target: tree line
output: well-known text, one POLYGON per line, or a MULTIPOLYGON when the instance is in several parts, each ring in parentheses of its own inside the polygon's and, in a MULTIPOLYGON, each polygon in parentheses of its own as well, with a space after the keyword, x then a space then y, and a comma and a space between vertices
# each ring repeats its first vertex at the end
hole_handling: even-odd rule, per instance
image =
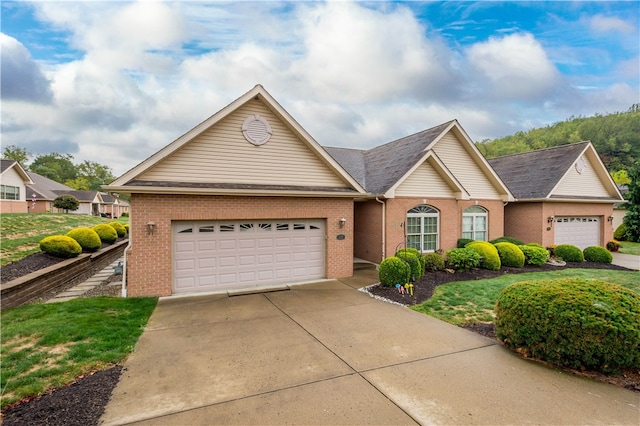
POLYGON ((547 126, 492 140, 486 139, 475 144, 485 157, 490 158, 552 147, 584 141, 591 141, 603 162, 618 184, 630 184, 628 173, 632 167, 640 158, 640 104, 635 104, 625 112, 621 112, 604 115, 597 114, 592 117, 572 117, 564 121, 547 126))
POLYGON ((34 156, 25 149, 14 145, 10 145, 4 148, 2 155, 2 159, 17 161, 21 166, 27 170, 38 174, 77 190, 83 190, 88 191, 97 190, 101 190, 101 185, 111 183, 115 178, 111 170, 108 166, 86 160, 78 164, 73 163, 74 157, 70 154, 53 153, 34 156), (33 161, 29 160, 33 157, 33 161))

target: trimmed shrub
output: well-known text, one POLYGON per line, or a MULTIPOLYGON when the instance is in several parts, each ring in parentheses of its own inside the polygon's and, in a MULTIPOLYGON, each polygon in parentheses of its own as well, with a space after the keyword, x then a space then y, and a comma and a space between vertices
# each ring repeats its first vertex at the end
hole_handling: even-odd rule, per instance
POLYGON ((57 235, 46 237, 39 242, 40 249, 46 253, 56 257, 65 258, 70 258, 77 257, 82 252, 82 248, 78 242, 72 238, 68 236, 57 235))
POLYGON ((129 217, 129 213, 127 212, 123 212, 120 217, 129 217))
POLYGON ((598 246, 590 246, 583 250, 584 259, 591 262, 600 263, 611 263, 613 259, 612 254, 606 249, 602 247, 598 246))
POLYGON ((621 223, 615 230, 613 236, 615 240, 622 241, 626 241, 627 239, 627 227, 625 223, 621 223))
POLYGON ((412 254, 415 255, 420 263, 420 267, 421 271, 420 276, 415 278, 417 279, 423 276, 424 274, 425 266, 425 262, 422 253, 417 249, 409 247, 398 250, 395 255, 398 256, 398 253, 407 252, 412 254))
POLYGON ((506 266, 519 268, 523 267, 525 262, 525 258, 524 254, 520 248, 516 245, 512 243, 504 241, 495 243, 494 245, 498 251, 499 257, 502 265, 506 266))
POLYGON ((495 246, 489 242, 479 241, 475 241, 468 244, 467 247, 477 251, 481 257, 479 266, 484 269, 495 270, 499 270, 501 266, 500 258, 497 250, 495 246))
POLYGON ((490 241, 490 243, 495 245, 496 243, 501 242, 508 242, 513 244, 517 246, 520 245, 524 245, 524 242, 516 238, 507 236, 504 236, 490 241))
POLYGON ((108 224, 99 224, 92 227, 93 230, 97 233, 101 240, 103 242, 111 244, 117 240, 118 236, 117 232, 114 227, 113 227, 108 224))
POLYGON ((607 373, 616 372, 623 368, 640 366, 640 295, 622 286, 600 281, 575 278, 529 281, 514 284, 506 288, 499 294, 495 309, 496 316, 496 336, 507 345, 529 356, 572 368, 583 368, 599 370, 607 373))
POLYGON ((584 257, 583 252, 577 247, 573 245, 567 244, 560 244, 554 248, 554 252, 555 256, 559 257, 563 260, 567 262, 584 262, 584 257))
POLYGON ((445 266, 443 257, 439 253, 431 252, 433 253, 428 253, 423 256, 425 263, 425 271, 434 271, 443 270, 445 266))
POLYGON ((102 244, 101 240, 99 236, 93 229, 84 227, 80 227, 69 231, 66 235, 74 239, 81 246, 82 250, 88 252, 92 252, 100 249, 102 244))
POLYGON ((399 284, 403 285, 409 282, 411 274, 410 266, 404 261, 397 257, 394 256, 384 259, 378 267, 379 278, 382 285, 387 286, 395 286, 395 284, 399 284))
POLYGON ((410 252, 402 250, 396 253, 396 257, 402 260, 408 264, 412 272, 410 272, 412 280, 416 280, 420 278, 424 275, 424 269, 422 269, 422 264, 416 255, 410 252))
POLYGON ((461 238, 457 240, 457 248, 465 248, 467 244, 471 243, 472 242, 476 240, 465 238, 461 238))
POLYGON ((457 248, 449 250, 445 253, 447 260, 447 264, 452 268, 459 271, 465 271, 469 270, 478 266, 480 262, 480 254, 476 250, 469 248, 457 248))
POLYGON ((123 225, 125 229, 127 234, 129 234, 129 229, 130 225, 128 223, 123 225))
POLYGON ((540 266, 544 265, 548 261, 550 257, 549 251, 540 245, 531 243, 530 244, 522 245, 518 246, 523 253, 525 258, 525 264, 529 265, 540 266))
POLYGON ((538 243, 532 242, 531 242, 524 245, 529 246, 544 248, 544 246, 538 243))
POLYGON ((118 222, 114 221, 107 224, 111 226, 116 230, 118 238, 120 238, 125 237, 127 233, 126 229, 123 224, 122 224, 118 222))

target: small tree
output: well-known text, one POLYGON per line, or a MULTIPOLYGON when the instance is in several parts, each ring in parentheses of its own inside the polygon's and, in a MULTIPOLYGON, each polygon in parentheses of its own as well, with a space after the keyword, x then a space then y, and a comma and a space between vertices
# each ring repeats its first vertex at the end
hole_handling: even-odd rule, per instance
POLYGON ((56 198, 53 203, 54 207, 62 209, 67 213, 71 210, 72 211, 78 210, 80 204, 77 198, 72 195, 68 194, 63 194, 56 198))
POLYGON ((640 242, 640 161, 637 161, 629 171, 628 175, 631 182, 628 186, 627 202, 627 211, 623 221, 627 228, 626 235, 629 241, 640 242))

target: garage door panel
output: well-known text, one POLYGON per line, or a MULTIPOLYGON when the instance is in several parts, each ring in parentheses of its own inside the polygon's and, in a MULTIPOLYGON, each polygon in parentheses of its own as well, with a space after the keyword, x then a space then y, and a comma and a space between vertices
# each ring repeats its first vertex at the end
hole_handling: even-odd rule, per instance
POLYGON ((555 227, 554 244, 571 244, 583 249, 587 247, 601 245, 600 236, 601 220, 597 217, 556 217, 554 225, 555 227))
POLYGON ((203 222, 177 223, 174 227, 174 292, 213 291, 260 286, 320 278, 324 277, 324 249, 325 237, 323 220, 264 220, 246 221, 232 222, 203 222))

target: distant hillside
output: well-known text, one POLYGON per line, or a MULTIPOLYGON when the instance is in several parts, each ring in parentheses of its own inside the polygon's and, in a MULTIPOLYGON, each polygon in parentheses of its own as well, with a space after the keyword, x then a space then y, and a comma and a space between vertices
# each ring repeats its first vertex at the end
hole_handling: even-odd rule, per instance
POLYGON ((573 117, 563 122, 559 122, 549 126, 524 132, 519 132, 514 135, 494 140, 486 140, 475 144, 485 157, 490 158, 588 140, 592 142, 609 171, 628 170, 635 161, 640 160, 640 104, 634 104, 627 112, 604 115, 597 115, 593 117, 573 117))

